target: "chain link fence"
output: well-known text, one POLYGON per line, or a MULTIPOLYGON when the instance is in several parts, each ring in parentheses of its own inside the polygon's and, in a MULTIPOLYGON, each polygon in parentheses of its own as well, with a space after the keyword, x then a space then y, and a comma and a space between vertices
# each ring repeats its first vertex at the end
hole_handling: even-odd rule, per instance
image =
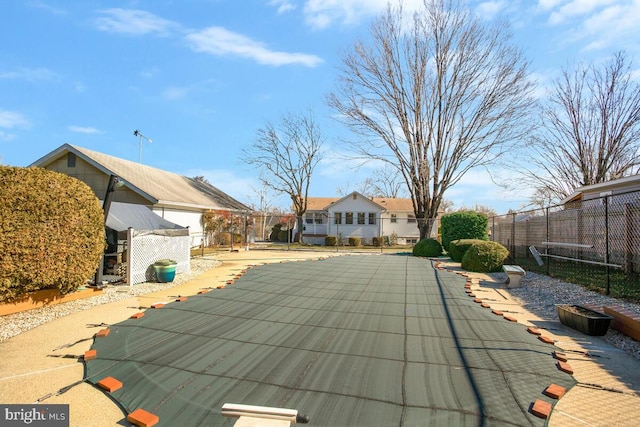
MULTIPOLYGON (((334 237, 338 246, 353 246, 358 242, 358 246, 411 246, 419 241, 419 232, 416 219, 411 215, 388 217, 382 217, 364 212, 344 213, 339 219, 334 216, 329 218, 327 215, 305 216, 302 223, 303 235, 303 243, 307 245, 322 246, 327 244, 326 237, 334 237)), ((206 247, 238 247, 263 242, 291 243, 297 241, 296 218, 292 215, 269 215, 253 214, 229 217, 206 230, 203 239, 206 247)))
POLYGON ((545 208, 514 213, 489 218, 491 240, 501 243, 510 251, 511 262, 530 270, 584 285, 591 289, 618 297, 636 300, 640 299, 640 192, 636 191, 584 200, 545 208))

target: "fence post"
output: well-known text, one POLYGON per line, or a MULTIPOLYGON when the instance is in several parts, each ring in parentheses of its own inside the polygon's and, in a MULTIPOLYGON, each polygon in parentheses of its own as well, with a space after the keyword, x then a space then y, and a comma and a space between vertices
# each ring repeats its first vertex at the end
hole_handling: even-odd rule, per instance
POLYGON ((515 242, 516 216, 516 212, 512 213, 512 220, 511 241, 511 252, 514 263, 516 262, 515 253, 515 242))
POLYGON ((606 275, 606 295, 610 295, 610 282, 609 251, 609 219, 608 202, 609 196, 605 196, 604 200, 605 210, 605 259, 606 267, 605 265, 606 275))
POLYGON ((127 230, 127 245, 126 268, 126 278, 129 286, 133 286, 132 274, 133 268, 132 270, 133 252, 133 228, 129 227, 127 230))
MULTIPOLYGON (((548 243, 550 240, 550 234, 549 230, 550 226, 549 207, 546 207, 545 210, 546 211, 545 216, 545 220, 546 226, 545 235, 546 237, 545 239, 548 243)), ((546 269, 546 274, 548 277, 550 270, 550 266, 551 258, 547 258, 546 269)), ((548 247, 545 247, 545 254, 548 254, 548 247)))

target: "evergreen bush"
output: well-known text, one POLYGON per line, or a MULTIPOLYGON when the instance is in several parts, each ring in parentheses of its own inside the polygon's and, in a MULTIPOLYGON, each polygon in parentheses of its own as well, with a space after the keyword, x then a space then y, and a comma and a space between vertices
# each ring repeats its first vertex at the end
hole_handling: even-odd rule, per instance
POLYGON ((287 230, 280 230, 278 234, 277 239, 280 242, 289 242, 289 231, 287 230))
POLYGON ((357 237, 349 237, 348 240, 349 246, 357 247, 361 246, 361 238, 357 237))
POLYGON ((25 168, 0 166, 0 273, 0 301, 8 300, 19 297, 28 292, 41 289, 57 289, 63 294, 69 293, 84 285, 94 276, 105 248, 104 216, 99 200, 88 185, 77 179, 64 174, 40 168, 25 168))
POLYGON ((384 240, 383 237, 379 236, 377 236, 372 238, 372 245, 376 247, 378 247, 382 246, 384 240))
POLYGON ((326 237, 325 238, 325 246, 336 246, 337 244, 337 237, 335 236, 328 236, 326 237))
POLYGON ((273 226, 269 238, 270 241, 278 241, 278 236, 280 232, 283 225, 278 223, 273 226))
POLYGON ((442 247, 440 243, 436 240, 431 238, 427 238, 418 242, 413 248, 412 253, 414 256, 427 257, 436 257, 442 255, 442 247))
POLYGON ((482 213, 471 211, 461 211, 444 215, 441 220, 442 245, 447 252, 450 250, 449 245, 451 241, 462 239, 471 239, 488 240, 488 219, 486 215, 482 213))
POLYGON ((483 273, 500 271, 502 266, 509 255, 508 250, 502 245, 496 242, 488 241, 481 241, 472 245, 466 252, 462 259, 461 265, 464 270, 483 273))
POLYGON ((482 242, 484 240, 474 239, 459 239, 459 240, 450 241, 448 253, 451 259, 456 262, 461 262, 464 255, 469 248, 474 244, 478 242, 482 242))

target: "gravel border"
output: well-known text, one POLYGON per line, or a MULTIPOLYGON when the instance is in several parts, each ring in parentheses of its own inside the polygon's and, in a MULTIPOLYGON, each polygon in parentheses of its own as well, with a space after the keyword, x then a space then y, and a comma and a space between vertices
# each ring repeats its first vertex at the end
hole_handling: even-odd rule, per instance
POLYGON ((204 272, 221 265, 220 261, 212 257, 191 258, 189 272, 177 274, 173 282, 166 283, 146 282, 130 286, 124 284, 108 285, 100 295, 36 309, 4 316, 0 316, 0 343, 19 334, 35 328, 43 324, 58 318, 96 306, 150 293, 174 287, 186 283, 204 272))
MULTIPOLYGON (((620 306, 640 314, 640 303, 635 303, 614 298, 584 289, 582 286, 532 272, 527 271, 525 276, 521 280, 521 287, 508 289, 509 294, 527 310, 543 319, 559 321, 556 304, 608 306, 620 306)), ((639 342, 609 327, 607 334, 601 337, 610 344, 624 351, 640 361, 640 342, 639 342)), ((507 276, 503 273, 495 273, 490 275, 494 280, 504 282, 507 276)))

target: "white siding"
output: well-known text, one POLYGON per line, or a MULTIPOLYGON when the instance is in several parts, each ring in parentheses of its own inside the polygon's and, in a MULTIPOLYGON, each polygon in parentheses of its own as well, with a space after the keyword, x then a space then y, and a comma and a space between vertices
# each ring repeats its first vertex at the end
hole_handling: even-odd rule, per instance
POLYGON ((203 235, 202 212, 194 211, 186 211, 166 208, 158 207, 154 207, 153 212, 162 217, 174 223, 184 227, 189 227, 189 231, 191 239, 191 247, 199 246, 202 242, 203 235))

